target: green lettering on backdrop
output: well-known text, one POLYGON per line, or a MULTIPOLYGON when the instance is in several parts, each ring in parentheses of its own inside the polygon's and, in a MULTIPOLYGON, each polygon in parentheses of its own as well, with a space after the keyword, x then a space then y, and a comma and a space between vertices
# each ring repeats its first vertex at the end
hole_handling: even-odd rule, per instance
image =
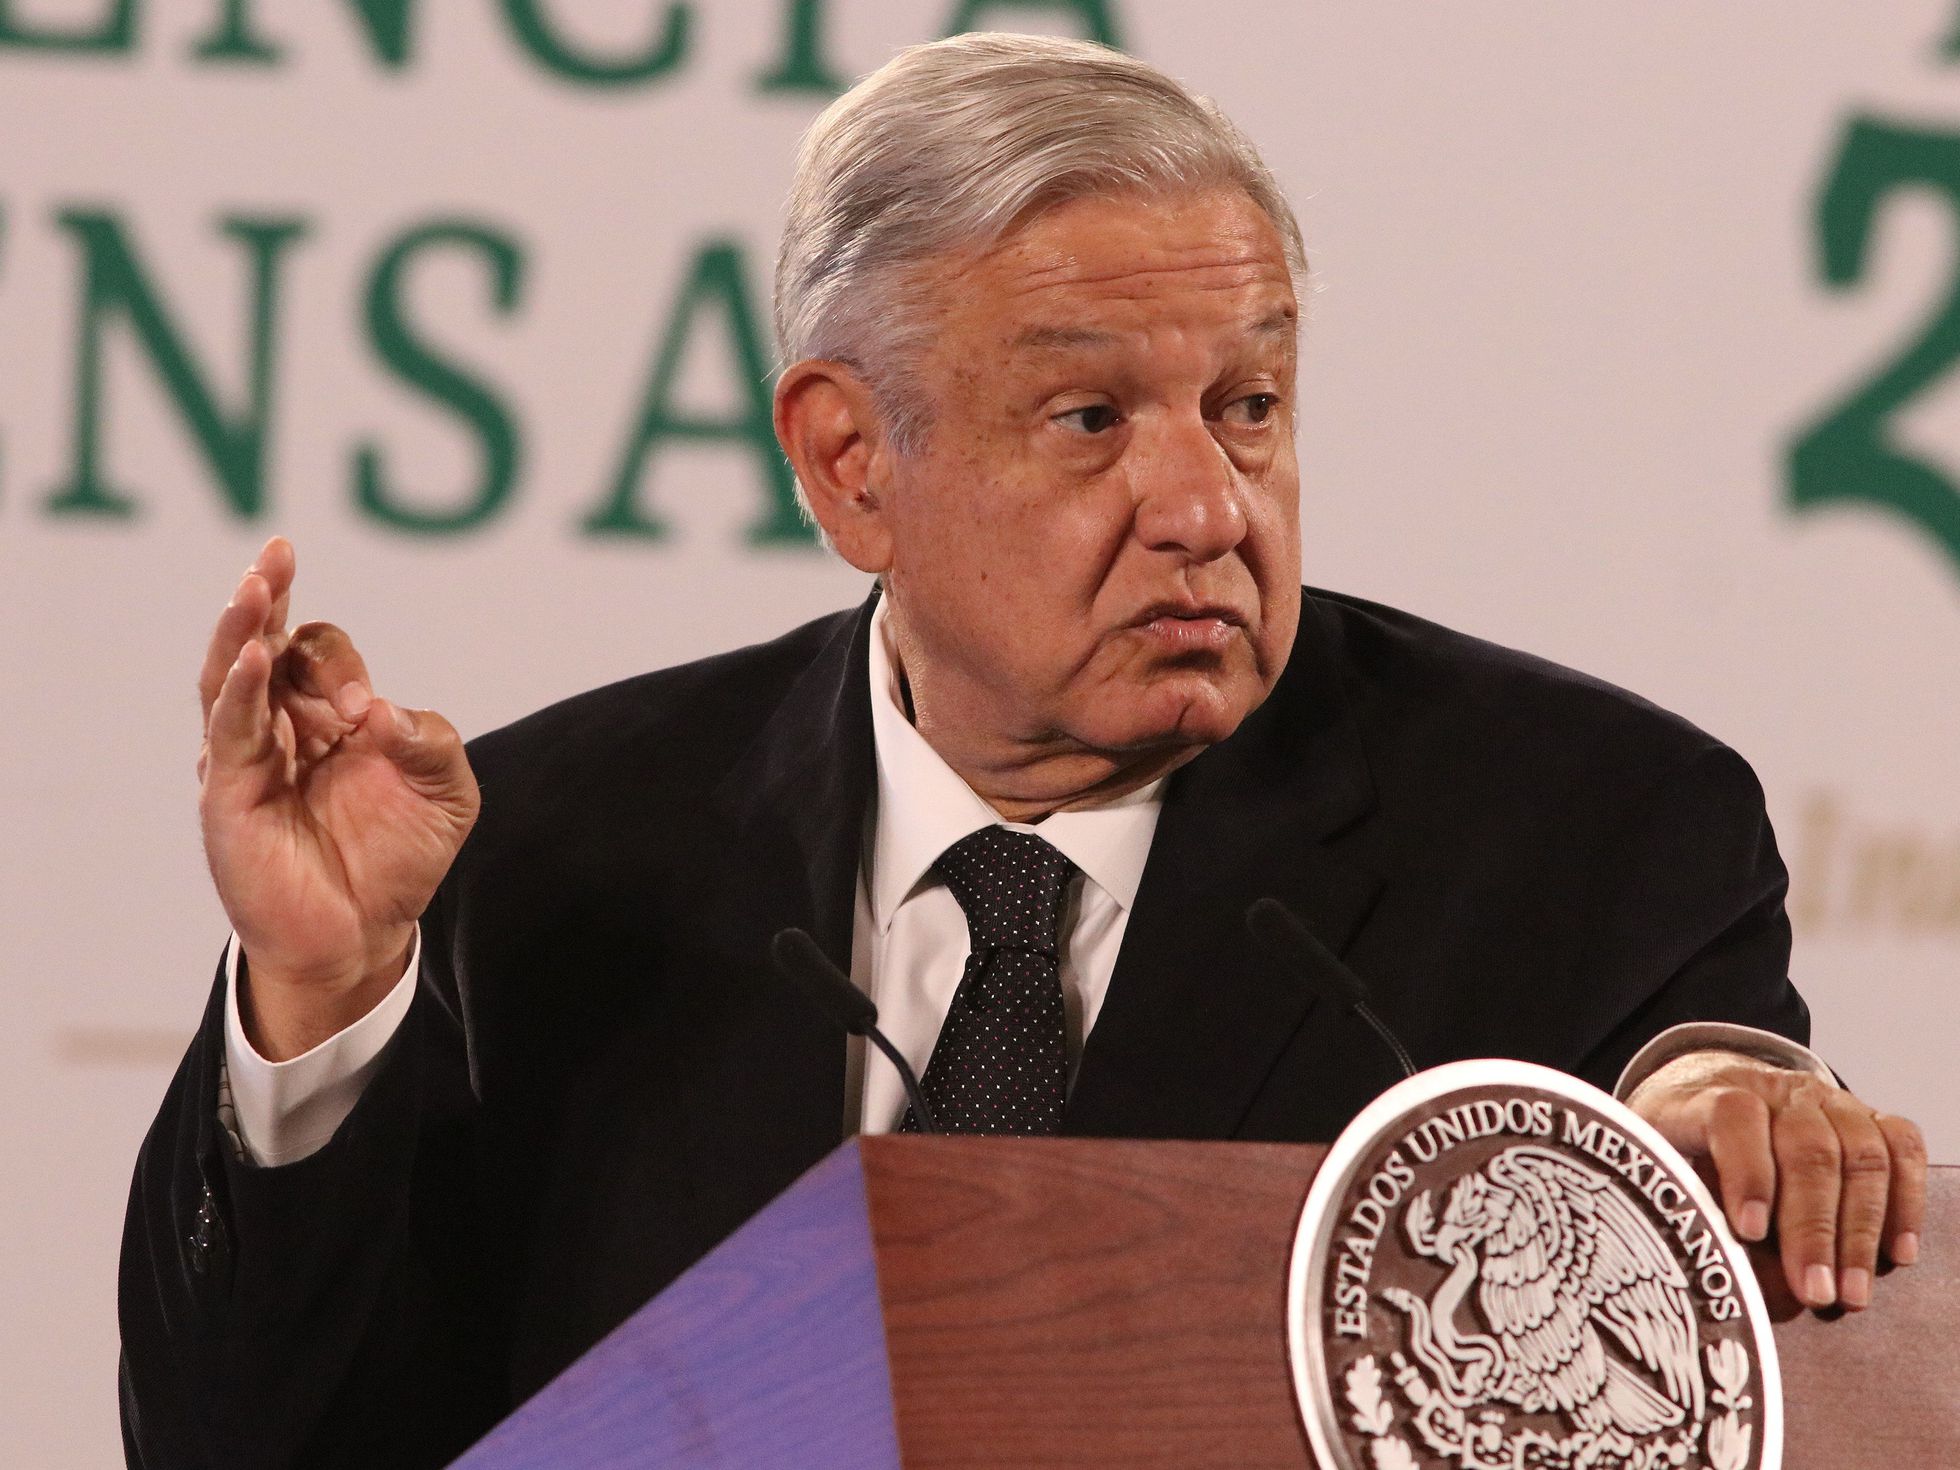
POLYGON ((112 319, 125 319, 216 477, 229 509, 242 518, 254 518, 263 508, 263 474, 272 389, 277 266, 283 249, 306 232, 303 222, 290 219, 229 218, 222 222, 223 232, 246 248, 251 264, 252 282, 245 403, 229 412, 219 405, 197 360, 139 262, 121 221, 113 214, 74 210, 58 214, 58 224, 73 235, 84 256, 75 417, 70 478, 54 490, 47 504, 51 513, 127 517, 138 510, 130 495, 104 482, 99 466, 103 419, 102 360, 105 331, 112 319))
POLYGON ((824 60, 823 49, 825 0, 788 0, 785 10, 785 43, 783 56, 774 68, 758 77, 756 84, 764 92, 790 92, 832 96, 840 95, 847 87, 847 80, 824 60))
POLYGON ((380 448, 370 441, 356 447, 353 470, 355 501, 363 512, 385 525, 414 533, 456 533, 485 525, 505 503, 516 484, 521 445, 519 433, 502 401, 491 389, 430 348, 403 316, 404 277, 415 260, 434 250, 468 251, 488 263, 493 305, 499 315, 508 316, 517 304, 523 267, 522 251, 505 235, 468 223, 442 220, 405 234, 386 251, 371 274, 366 298, 368 337, 378 357, 406 384, 453 411, 472 431, 482 451, 482 475, 465 500, 439 510, 405 503, 386 477, 380 448))
POLYGON ((983 17, 1005 10, 1025 11, 1038 10, 1069 12, 1080 17, 1082 37, 1112 47, 1121 46, 1109 0, 962 0, 944 34, 949 35, 985 28, 981 23, 983 17))
POLYGON ((602 86, 630 85, 645 82, 677 67, 685 57, 692 23, 692 10, 687 4, 669 4, 659 33, 640 54, 622 57, 598 57, 570 45, 551 28, 544 15, 545 0, 502 0, 506 16, 517 37, 532 56, 562 78, 585 85, 602 86))
MULTIPOLYGON (((833 97, 845 91, 849 80, 825 58, 827 0, 785 0, 784 52, 775 67, 756 78, 757 89, 766 92, 791 92, 833 97)), ((1064 11, 1079 16, 1082 37, 1119 47, 1118 29, 1109 0, 962 0, 942 34, 951 35, 984 28, 980 22, 998 11, 1064 11)))
MULTIPOLYGON (((1956 270, 1944 299, 1934 307, 1921 330, 1796 439, 1789 456, 1788 499, 1797 511, 1833 504, 1868 503, 1902 516, 1940 544, 1960 571, 1960 490, 1941 467, 1915 455, 1896 442, 1895 415, 1947 375, 1960 355, 1960 270, 1956 270)), ((1819 200, 1816 220, 1823 280, 1832 290, 1847 291, 1864 280, 1881 205, 1910 191, 1929 190, 1960 226, 1960 132, 1896 127, 1870 118, 1853 121, 1819 200)))
MULTIPOLYGON (((253 29, 254 0, 223 0, 223 11, 215 30, 195 45, 192 54, 196 59, 273 64, 283 59, 283 49, 253 29)), ((357 14, 374 58, 392 70, 404 67, 410 58, 411 26, 416 0, 347 0, 357 14)))
POLYGON ((792 475, 773 434, 770 371, 739 244, 717 239, 700 249, 662 338, 651 379, 605 504, 585 519, 582 526, 589 533, 657 538, 666 535, 666 522, 639 502, 647 465, 657 448, 669 441, 732 445, 756 456, 769 504, 746 534, 751 543, 811 542, 815 539, 796 505, 792 475), (710 316, 720 316, 736 363, 740 404, 728 415, 693 415, 675 406, 674 397, 683 357, 700 324, 710 316))
POLYGON ((116 0, 104 10, 99 21, 94 25, 70 23, 64 27, 53 27, 44 22, 36 29, 16 15, 14 0, 0 0, 0 48, 8 48, 88 53, 93 52, 128 53, 135 47, 135 0, 116 0))

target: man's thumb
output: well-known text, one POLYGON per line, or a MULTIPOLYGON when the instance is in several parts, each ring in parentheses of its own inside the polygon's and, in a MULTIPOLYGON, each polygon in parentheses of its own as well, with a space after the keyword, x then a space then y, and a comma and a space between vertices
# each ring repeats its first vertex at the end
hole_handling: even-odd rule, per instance
POLYGON ((461 737, 445 718, 432 710, 411 710, 376 697, 362 724, 377 746, 415 787, 434 800, 457 799, 468 795, 473 785, 461 737))

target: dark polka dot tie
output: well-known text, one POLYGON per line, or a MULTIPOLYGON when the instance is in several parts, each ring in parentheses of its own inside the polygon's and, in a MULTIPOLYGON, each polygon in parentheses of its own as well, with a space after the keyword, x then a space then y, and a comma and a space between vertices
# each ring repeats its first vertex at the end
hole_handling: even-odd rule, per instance
MULTIPOLYGON (((1066 1018, 1058 968, 1063 896, 1077 869, 1042 837, 994 826, 977 831, 945 851, 934 866, 966 913, 972 949, 921 1084, 938 1128, 948 1132, 1050 1134, 1059 1133, 1067 1084, 1066 1018)), ((899 1131, 917 1132, 917 1121, 908 1107, 899 1131)))

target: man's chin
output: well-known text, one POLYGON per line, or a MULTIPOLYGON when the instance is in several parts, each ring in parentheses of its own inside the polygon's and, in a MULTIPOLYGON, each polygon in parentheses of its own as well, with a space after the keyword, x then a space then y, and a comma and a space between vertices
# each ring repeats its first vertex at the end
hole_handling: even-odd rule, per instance
POLYGON ((1095 745, 1111 750, 1192 749, 1216 744, 1231 735, 1263 697, 1263 691, 1246 692, 1233 681, 1225 687, 1195 674, 1159 680, 1130 702, 1098 711, 1090 729, 1084 732, 1095 745))

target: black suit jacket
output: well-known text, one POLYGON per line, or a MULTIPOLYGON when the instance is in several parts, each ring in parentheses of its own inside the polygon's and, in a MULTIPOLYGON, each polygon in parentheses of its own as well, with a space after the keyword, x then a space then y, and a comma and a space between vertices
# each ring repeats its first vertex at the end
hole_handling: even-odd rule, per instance
MULTIPOLYGON (((424 967, 415 1001, 356 1110, 319 1154, 276 1170, 239 1163, 216 1125, 223 979, 137 1162, 122 1259, 123 1400, 130 1459, 145 1466, 436 1465, 465 1446, 841 1142, 844 1038, 772 973, 765 946, 780 927, 801 925, 847 966, 861 834, 874 785, 867 670, 870 602, 765 644, 580 695, 473 743, 483 816, 424 921, 424 967)), ((1255 953, 1242 918, 1252 899, 1278 896, 1374 987, 1376 1005, 1423 1063, 1499 1055, 1552 1064, 1607 1087, 1642 1042, 1682 1019, 1735 1019, 1807 1039, 1807 1013, 1788 981, 1784 880, 1755 780, 1739 757, 1686 723, 1601 683, 1355 599, 1310 592, 1292 660, 1271 697, 1237 732, 1174 775, 1104 1007, 1085 1048, 1065 1124, 1073 1134, 1325 1141, 1397 1073, 1375 1038, 1255 953)))

